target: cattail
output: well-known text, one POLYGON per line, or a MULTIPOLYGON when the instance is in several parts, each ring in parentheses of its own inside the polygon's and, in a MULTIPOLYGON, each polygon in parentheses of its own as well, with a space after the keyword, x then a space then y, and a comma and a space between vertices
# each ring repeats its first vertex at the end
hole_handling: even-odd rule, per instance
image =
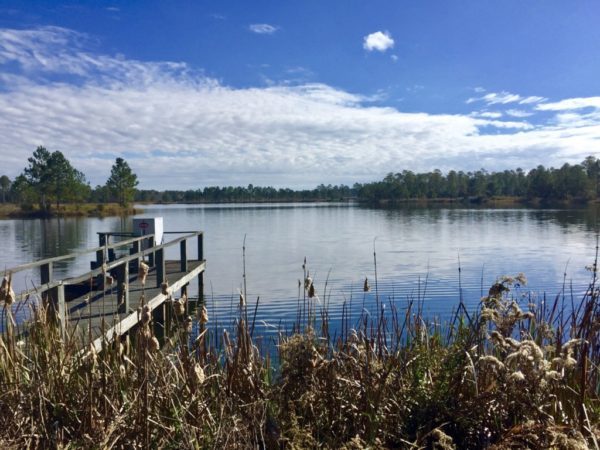
POLYGON ((145 286, 146 279, 149 271, 149 267, 144 261, 140 261, 139 266, 138 275, 143 286, 144 284, 145 286))
POLYGON ((163 281, 165 282, 161 283, 161 293, 164 295, 168 295, 168 285, 169 287, 168 281, 163 281))
POLYGON ((173 301, 173 305, 174 311, 176 315, 181 316, 185 314, 185 305, 182 298, 173 301))
POLYGON ((240 291, 239 296, 239 304, 240 308, 244 308, 246 305, 246 301, 244 296, 240 291))
POLYGON ((308 296, 309 298, 313 298, 315 295, 315 290, 314 285, 311 281, 311 283, 308 290, 308 296))
POLYGON ((203 384, 205 380, 205 374, 203 369, 201 365, 197 363, 194 366, 194 371, 197 383, 199 384, 203 384))
POLYGON ((160 348, 160 344, 158 340, 154 335, 149 341, 148 349, 149 347, 150 351, 155 352, 159 350, 160 348))
POLYGON ((520 371, 514 371, 509 377, 510 380, 517 382, 524 381, 525 379, 525 378, 524 374, 520 371))
POLYGON ((122 378, 125 378, 126 376, 126 370, 125 366, 121 364, 119 367, 119 372, 122 378))
POLYGON ((185 319, 184 324, 184 329, 187 333, 191 333, 193 329, 193 321, 191 316, 189 316, 185 319))
POLYGON ((199 309, 198 319, 201 325, 202 324, 206 324, 209 320, 208 313, 206 308, 205 305, 201 305, 203 306, 199 309))
POLYGON ((544 378, 547 380, 553 380, 557 381, 562 379, 562 375, 559 372, 552 370, 545 372, 544 378))
POLYGON ((363 292, 369 292, 370 290, 370 286, 368 282, 368 278, 365 278, 363 288, 363 292))
POLYGON ((8 307, 14 302, 15 298, 15 294, 11 286, 11 280, 10 276, 8 277, 4 277, 0 288, 0 301, 4 301, 4 302, 8 307))
POLYGON ((110 286, 111 285, 113 284, 113 277, 110 275, 106 275, 105 278, 105 284, 110 286))
POLYGON ((307 276, 304 281, 304 287, 305 289, 309 289, 313 282, 312 278, 309 276, 307 276))
POLYGON ((141 313, 141 319, 142 325, 146 325, 150 322, 151 314, 150 315, 151 312, 150 308, 148 305, 144 305, 144 306, 141 313))

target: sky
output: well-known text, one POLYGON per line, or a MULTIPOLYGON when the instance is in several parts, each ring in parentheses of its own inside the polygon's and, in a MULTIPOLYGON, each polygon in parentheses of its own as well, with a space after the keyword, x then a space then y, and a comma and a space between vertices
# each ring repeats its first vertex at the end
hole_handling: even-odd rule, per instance
POLYGON ((556 167, 600 154, 600 3, 596 0, 426 0, 180 1, 96 1, 80 2, 0 0, 0 173, 13 178, 22 172, 37 145, 62 152, 93 186, 104 184, 116 157, 124 157, 138 176, 141 189, 194 189, 215 185, 254 185, 311 189, 317 185, 377 181, 390 172, 421 171, 531 169, 539 164, 556 167))

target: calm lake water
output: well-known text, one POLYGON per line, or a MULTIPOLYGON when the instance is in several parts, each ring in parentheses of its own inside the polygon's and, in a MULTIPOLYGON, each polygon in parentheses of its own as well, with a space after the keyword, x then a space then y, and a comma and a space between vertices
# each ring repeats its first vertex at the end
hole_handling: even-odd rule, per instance
MULTIPOLYGON (((248 302, 252 308, 259 296, 258 321, 264 333, 274 329, 265 324, 288 326, 295 320, 305 257, 321 302, 327 302, 333 319, 339 318, 343 301, 353 302, 353 316, 372 303, 376 292, 363 293, 363 282, 367 276, 371 287, 375 287, 373 250, 376 250, 379 297, 401 306, 411 299, 424 299, 424 307, 429 317, 448 318, 462 296, 468 308, 476 308, 481 297, 500 275, 524 272, 530 282, 518 294, 554 297, 561 293, 565 278, 568 295, 580 299, 592 276, 585 267, 594 262, 598 211, 592 208, 563 210, 430 208, 374 209, 348 204, 313 204, 229 205, 165 205, 144 206, 145 213, 136 217, 163 216, 166 231, 201 230, 205 231, 205 256, 207 260, 205 292, 212 320, 226 321, 229 314, 235 311, 242 282, 242 246, 246 236, 246 263, 248 302)), ((97 231, 131 231, 130 218, 74 218, 43 220, 0 220, 1 263, 2 269, 43 258, 97 246, 97 231)), ((89 268, 91 255, 57 265, 56 276, 79 273, 89 268)), ((21 273, 14 279, 17 287, 31 286, 39 282, 38 273, 21 273)), ((189 255, 195 254, 190 243, 189 255)))

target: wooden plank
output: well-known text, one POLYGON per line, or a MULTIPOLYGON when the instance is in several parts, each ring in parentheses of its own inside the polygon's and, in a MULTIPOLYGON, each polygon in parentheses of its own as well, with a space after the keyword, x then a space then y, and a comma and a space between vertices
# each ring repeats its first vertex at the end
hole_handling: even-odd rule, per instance
MULTIPOLYGON (((105 332, 104 335, 94 340, 92 344, 96 351, 101 351, 103 342, 107 341, 110 342, 116 337, 120 336, 127 332, 132 328, 136 326, 139 321, 139 314, 137 311, 128 315, 117 324, 105 332)), ((151 311, 163 304, 167 298, 180 289, 205 270, 206 262, 202 261, 200 264, 167 288, 167 295, 160 293, 151 299, 146 303, 149 307, 151 311)))

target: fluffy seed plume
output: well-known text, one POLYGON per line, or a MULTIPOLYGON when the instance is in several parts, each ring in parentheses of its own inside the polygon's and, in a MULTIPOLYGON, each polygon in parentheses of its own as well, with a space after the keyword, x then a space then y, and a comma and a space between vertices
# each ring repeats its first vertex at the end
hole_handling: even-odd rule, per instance
POLYGON ((3 278, 2 283, 0 287, 0 301, 3 301, 8 307, 14 302, 15 298, 15 294, 11 286, 11 280, 10 276, 3 278))
POLYGON ((138 275, 143 286, 145 284, 149 270, 149 266, 144 261, 140 261, 139 266, 138 275))
POLYGON ((202 306, 199 310, 198 319, 201 324, 205 324, 209 321, 208 312, 204 304, 202 306))

